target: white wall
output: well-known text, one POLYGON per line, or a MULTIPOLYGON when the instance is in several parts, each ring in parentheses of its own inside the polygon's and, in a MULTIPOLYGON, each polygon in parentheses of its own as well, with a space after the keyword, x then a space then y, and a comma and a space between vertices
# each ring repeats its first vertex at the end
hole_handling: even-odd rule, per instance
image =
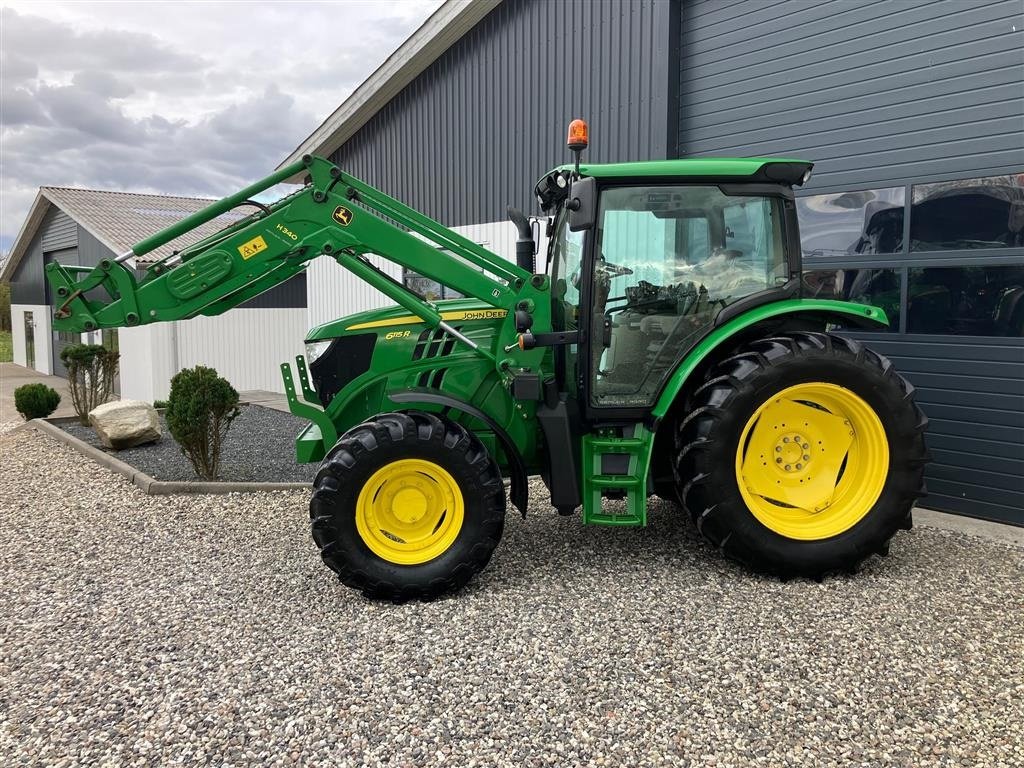
POLYGON ((304 352, 304 340, 307 328, 307 308, 273 309, 235 309, 216 317, 200 317, 177 323, 179 367, 183 368, 204 365, 213 367, 239 391, 258 389, 284 393, 279 365, 285 362, 294 362, 294 358, 304 352))
POLYGON ((198 317, 190 320, 121 329, 119 333, 121 356, 121 398, 151 401, 168 397, 171 377, 182 368, 204 365, 213 367, 239 391, 260 389, 277 392, 284 392, 279 369, 280 363, 293 361, 295 356, 304 352, 303 343, 307 328, 307 310, 303 308, 286 309, 234 309, 216 317, 198 317))
MULTIPOLYGON (((514 225, 508 220, 454 227, 451 229, 496 253, 511 262, 515 262, 515 243, 517 236, 514 225)), ((542 220, 538 229, 534 228, 535 236, 539 230, 538 245, 538 253, 536 261, 539 271, 543 271, 547 241, 545 234, 545 224, 542 220)))
MULTIPOLYGON (((339 265, 329 257, 321 256, 314 260, 307 269, 308 321, 310 328, 360 311, 392 305, 392 301, 339 265)), ((452 227, 456 232, 496 253, 506 259, 514 262, 516 233, 515 228, 508 220, 452 227)), ((392 262, 375 256, 369 258, 372 262, 397 280, 401 280, 402 268, 392 262)), ((543 271, 546 240, 542 221, 537 262, 538 268, 543 271)))
POLYGON ((166 399, 169 392, 170 377, 180 369, 177 365, 176 323, 160 323, 119 329, 120 371, 121 399, 136 399, 151 402, 158 399, 166 399))
POLYGON ((12 326, 13 362, 26 367, 25 326, 24 314, 32 311, 34 326, 35 370, 45 374, 52 374, 52 353, 51 308, 46 305, 21 305, 11 304, 12 326))
MULTIPOLYGON (((392 305, 391 300, 341 266, 331 257, 321 256, 311 262, 307 270, 307 282, 308 328, 362 311, 392 305)), ((371 256, 369 261, 397 280, 401 280, 401 267, 379 257, 371 256)))

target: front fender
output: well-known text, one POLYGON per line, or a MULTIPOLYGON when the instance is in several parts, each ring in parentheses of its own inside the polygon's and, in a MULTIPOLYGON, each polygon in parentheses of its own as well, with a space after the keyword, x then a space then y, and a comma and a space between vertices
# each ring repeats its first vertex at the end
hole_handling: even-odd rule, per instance
POLYGON ((791 299, 755 307, 716 328, 699 342, 682 361, 667 381, 652 411, 652 416, 656 422, 664 417, 698 366, 721 346, 751 327, 766 320, 787 316, 810 318, 824 325, 834 322, 863 327, 887 327, 889 323, 884 311, 876 307, 849 302, 819 299, 791 299))

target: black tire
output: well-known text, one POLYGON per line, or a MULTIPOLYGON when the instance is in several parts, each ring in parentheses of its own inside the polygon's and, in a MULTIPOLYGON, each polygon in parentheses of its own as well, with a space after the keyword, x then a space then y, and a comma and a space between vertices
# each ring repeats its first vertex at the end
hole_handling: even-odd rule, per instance
POLYGON ((505 511, 505 494, 500 471, 478 438, 462 426, 446 418, 422 412, 384 413, 347 431, 325 457, 314 480, 314 491, 310 505, 311 531, 323 559, 345 585, 362 591, 368 598, 403 602, 414 599, 429 600, 460 588, 486 566, 502 535, 505 511), (442 554, 427 562, 415 565, 401 565, 389 562, 372 552, 357 530, 355 509, 360 490, 373 473, 391 461, 410 458, 426 459, 441 466, 455 479, 463 496, 464 520, 456 539, 442 554))
POLYGON ((855 572, 862 561, 873 554, 887 554, 890 540, 898 530, 912 527, 911 510, 916 500, 925 494, 923 476, 928 457, 924 437, 928 419, 913 401, 913 387, 896 372, 890 361, 855 341, 824 333, 794 333, 753 342, 714 367, 691 397, 686 414, 676 432, 677 459, 676 470, 681 500, 702 534, 720 552, 757 570, 785 578, 806 577, 819 580, 831 572, 855 572), (734 469, 737 447, 745 425, 759 406, 785 387, 808 382, 827 382, 851 390, 870 405, 881 420, 889 446, 889 471, 877 503, 854 526, 828 539, 802 540, 785 537, 766 527, 750 511, 741 494, 734 469))

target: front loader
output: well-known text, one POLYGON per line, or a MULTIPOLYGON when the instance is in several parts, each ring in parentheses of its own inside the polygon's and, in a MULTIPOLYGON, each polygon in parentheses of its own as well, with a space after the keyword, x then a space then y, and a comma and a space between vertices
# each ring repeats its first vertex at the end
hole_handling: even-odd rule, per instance
POLYGON ((528 218, 510 208, 518 238, 514 264, 349 175, 325 159, 310 156, 179 222, 92 269, 49 263, 46 274, 57 300, 53 329, 79 332, 220 314, 300 272, 314 258, 325 254, 393 300, 395 306, 340 318, 309 331, 304 357, 281 367, 291 412, 309 421, 295 442, 299 461, 320 463, 309 508, 314 539, 326 564, 348 585, 376 599, 429 599, 461 587, 486 565, 501 538, 507 498, 525 516, 530 475, 541 475, 558 514, 581 514, 584 524, 642 526, 652 494, 679 503, 713 547, 757 570, 787 578, 853 571, 871 554, 885 554, 896 530, 911 527, 911 507, 923 491, 925 417, 913 402, 913 389, 882 356, 833 330, 887 325, 885 312, 872 306, 801 297, 801 257, 793 189, 809 178, 811 163, 779 159, 695 159, 580 165, 587 126, 574 120, 568 141, 576 162, 543 174, 534 190, 551 237, 539 264, 528 218), (223 230, 135 273, 130 261, 243 204, 257 209, 223 230), (460 293, 464 298, 432 302, 392 278, 366 258, 373 253, 460 293), (306 174, 303 188, 267 207, 250 198, 296 174, 306 174))

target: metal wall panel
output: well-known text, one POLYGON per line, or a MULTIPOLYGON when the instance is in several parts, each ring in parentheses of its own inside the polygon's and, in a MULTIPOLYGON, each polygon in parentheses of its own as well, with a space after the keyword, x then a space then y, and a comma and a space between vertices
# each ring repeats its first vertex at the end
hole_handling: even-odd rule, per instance
POLYGON ((83 227, 78 224, 78 250, 80 265, 84 266, 95 267, 103 258, 116 258, 117 254, 112 251, 83 227))
POLYGON ((674 95, 668 87, 676 78, 670 67, 677 39, 671 32, 675 5, 665 0, 563 0, 506 0, 421 74, 331 157, 339 166, 448 225, 462 225, 503 220, 507 204, 534 211, 533 186, 543 172, 571 158, 564 145, 567 123, 576 116, 588 120, 592 147, 585 154, 590 161, 663 159, 675 150, 674 95))
POLYGON ((62 211, 51 205, 44 215, 36 233, 15 270, 11 280, 12 294, 12 304, 40 305, 47 303, 47 290, 44 275, 44 253, 76 247, 78 242, 78 228, 76 223, 62 211))
POLYGON ((969 515, 1024 524, 1024 339, 880 334, 852 334, 892 360, 898 370, 916 386, 916 400, 930 418, 927 440, 933 459, 926 472, 929 496, 922 502, 925 506, 969 515))
POLYGON ((240 305, 238 309, 276 309, 299 308, 305 309, 307 305, 307 281, 306 272, 301 272, 281 284, 277 285, 260 295, 240 305))
MULTIPOLYGON (((801 193, 838 192, 1024 171, 1024 9, 1019 0, 902 0, 898 3, 875 0, 683 0, 680 34, 679 147, 684 155, 765 155, 802 157, 815 162, 814 176, 801 193)), ((923 503, 934 508, 1024 524, 1024 343, 1021 339, 868 334, 859 337, 890 358, 916 387, 918 400, 931 420, 927 439, 934 458, 926 473, 930 495, 923 503)), ((1018 263, 1020 255, 979 251, 975 254, 904 254, 858 258, 862 266, 956 263, 1018 263)), ((825 260, 805 268, 836 268, 825 260)))
POLYGON ((683 0, 680 46, 679 142, 685 155, 766 155, 802 157, 817 163, 808 191, 834 191, 1021 171, 1024 160, 1024 8, 1019 0, 902 0, 898 3, 863 0, 750 0, 728 4, 715 0, 683 0))
POLYGON ((41 233, 37 232, 22 257, 12 276, 11 283, 11 296, 12 304, 27 305, 42 305, 46 303, 46 288, 43 269, 43 256, 41 242, 41 233))
POLYGON ((42 234, 42 247, 44 252, 48 252, 77 247, 78 241, 78 226, 72 218, 59 209, 51 205, 44 217, 40 230, 42 234))

